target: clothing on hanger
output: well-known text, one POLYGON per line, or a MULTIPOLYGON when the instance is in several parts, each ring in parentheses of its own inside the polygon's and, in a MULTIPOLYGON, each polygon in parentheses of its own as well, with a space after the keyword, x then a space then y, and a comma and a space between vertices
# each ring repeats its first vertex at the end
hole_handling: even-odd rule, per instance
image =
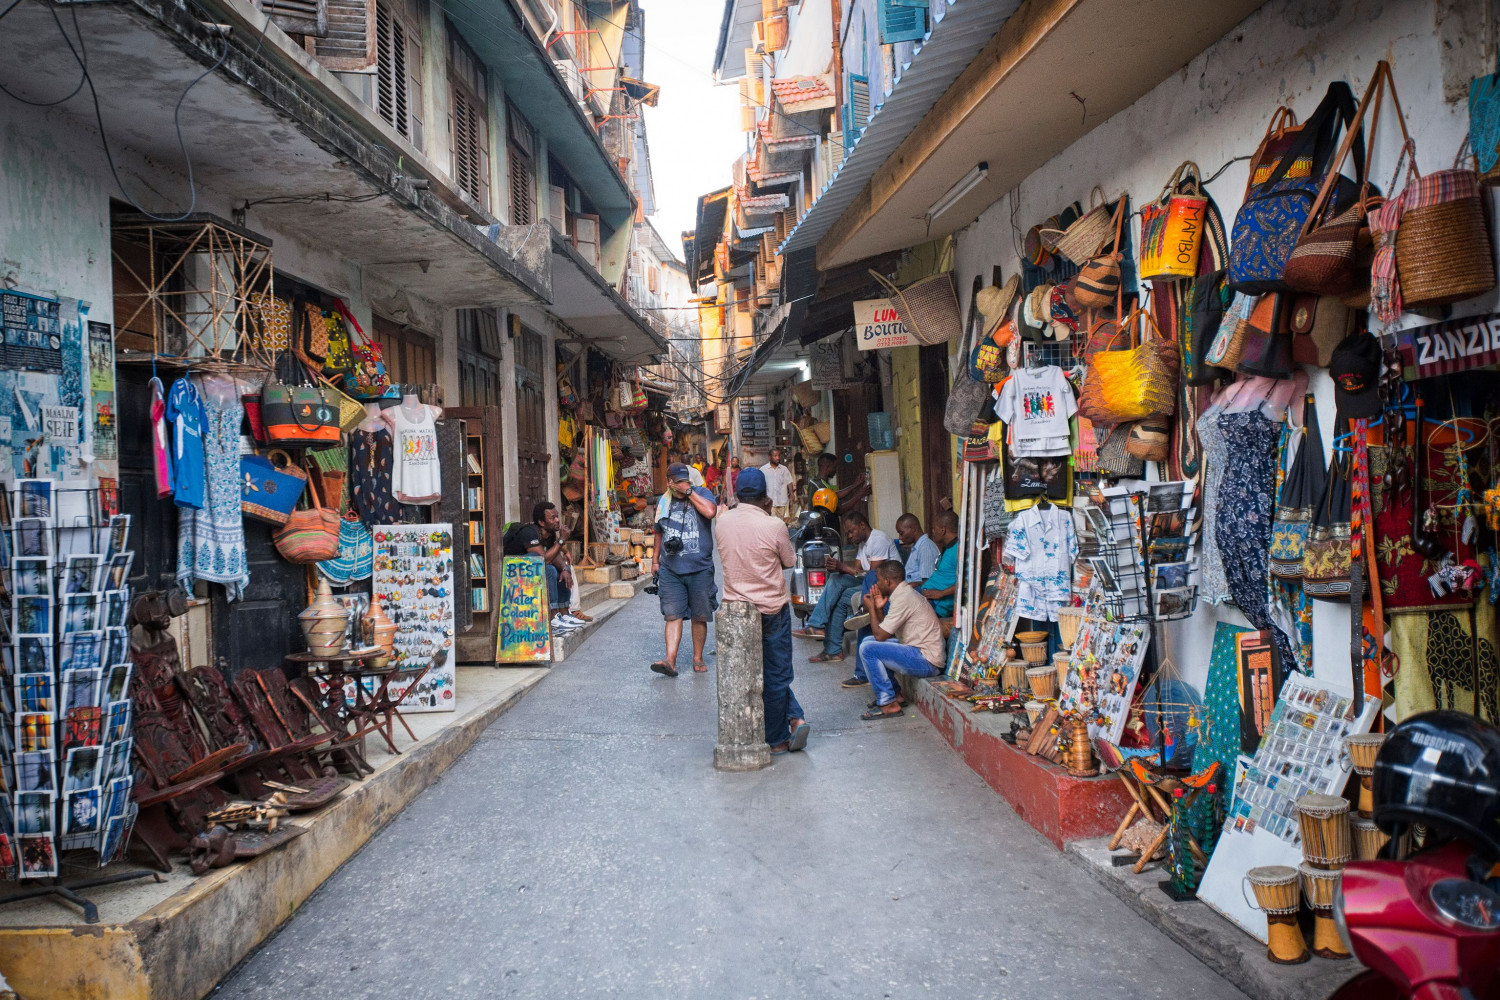
POLYGON ((440 496, 442 489, 434 413, 435 408, 420 404, 414 396, 408 396, 401 404, 384 412, 393 434, 394 464, 392 475, 392 492, 396 499, 407 504, 427 504, 435 502, 440 496))

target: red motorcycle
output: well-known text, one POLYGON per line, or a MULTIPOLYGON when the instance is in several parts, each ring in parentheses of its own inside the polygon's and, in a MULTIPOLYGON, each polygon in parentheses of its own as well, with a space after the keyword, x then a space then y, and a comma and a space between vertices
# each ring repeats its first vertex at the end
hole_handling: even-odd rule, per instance
POLYGON ((1403 860, 1355 861, 1345 867, 1334 916, 1346 945, 1367 968, 1333 994, 1334 1000, 1483 1000, 1500 997, 1500 729, 1464 713, 1437 710, 1412 717, 1394 728, 1378 753, 1374 777, 1374 822, 1392 838, 1381 855, 1393 855, 1408 836, 1420 836, 1424 848, 1403 860))

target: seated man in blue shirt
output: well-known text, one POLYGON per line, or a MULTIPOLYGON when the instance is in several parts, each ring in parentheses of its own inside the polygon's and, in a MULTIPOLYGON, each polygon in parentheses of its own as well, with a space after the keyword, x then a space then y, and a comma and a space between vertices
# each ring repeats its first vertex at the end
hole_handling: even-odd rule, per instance
POLYGON ((958 552, 957 548, 958 516, 952 511, 941 511, 928 535, 941 551, 934 570, 921 588, 921 594, 931 602, 933 610, 940 618, 952 616, 956 589, 958 552))
POLYGON ((924 534, 920 520, 910 512, 902 514, 895 526, 899 542, 905 554, 905 581, 919 587, 932 575, 939 557, 939 547, 928 535, 924 534))

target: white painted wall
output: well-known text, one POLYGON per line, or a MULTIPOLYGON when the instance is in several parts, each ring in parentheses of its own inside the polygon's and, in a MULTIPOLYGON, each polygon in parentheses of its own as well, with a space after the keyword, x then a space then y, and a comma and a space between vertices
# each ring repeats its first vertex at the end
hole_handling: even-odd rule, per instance
POLYGON ((831 0, 803 0, 800 6, 790 12, 788 45, 777 57, 777 78, 794 76, 821 74, 829 69, 833 52, 831 0))
MULTIPOLYGON (((1489 71, 1475 52, 1447 49, 1438 29, 1457 7, 1479 8, 1458 2, 1330 3, 1319 0, 1273 0, 1155 89, 1069 147, 992 206, 958 236, 956 278, 964 310, 973 277, 999 264, 1007 276, 1020 270, 1016 248, 1025 230, 1078 199, 1087 205, 1091 188, 1098 183, 1111 198, 1128 191, 1134 208, 1155 197, 1180 162, 1193 159, 1208 177, 1229 159, 1253 153, 1276 106, 1289 103, 1303 120, 1311 114, 1332 80, 1347 79, 1358 99, 1381 58, 1389 61, 1423 171, 1450 167, 1469 126, 1466 103, 1444 100, 1444 76, 1460 58, 1473 66, 1466 74, 1489 71), (1019 200, 1014 216, 1022 232, 1011 230, 1011 197, 1019 200)), ((1166 628, 1171 655, 1184 678, 1202 690, 1217 621, 1247 624, 1236 609, 1203 605, 1193 618, 1166 628)), ((1348 685, 1350 630, 1348 607, 1314 601, 1314 670, 1317 677, 1348 685)), ((1229 228, 1243 196, 1249 166, 1242 162, 1230 165, 1209 188, 1229 228)), ((1370 176, 1383 187, 1389 183, 1400 141, 1398 128, 1388 113, 1381 123, 1370 176)), ((1309 369, 1325 439, 1331 439, 1335 422, 1332 384, 1325 369, 1309 369)), ((1458 312, 1471 314, 1494 306, 1493 302, 1461 304, 1458 312)))

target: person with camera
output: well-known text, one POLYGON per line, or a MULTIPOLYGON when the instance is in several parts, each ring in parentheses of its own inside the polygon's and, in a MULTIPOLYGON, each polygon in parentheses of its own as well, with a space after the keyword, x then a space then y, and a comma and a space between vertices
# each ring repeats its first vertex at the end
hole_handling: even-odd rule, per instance
POLYGON ((652 671, 671 677, 677 677, 676 660, 681 639, 683 617, 690 615, 692 620, 693 665, 694 672, 705 672, 707 667, 703 657, 708 621, 717 604, 713 549, 713 520, 720 511, 713 495, 703 486, 693 486, 689 466, 678 463, 668 467, 668 493, 663 496, 658 508, 654 536, 657 567, 656 584, 665 625, 665 657, 649 665, 652 671))

